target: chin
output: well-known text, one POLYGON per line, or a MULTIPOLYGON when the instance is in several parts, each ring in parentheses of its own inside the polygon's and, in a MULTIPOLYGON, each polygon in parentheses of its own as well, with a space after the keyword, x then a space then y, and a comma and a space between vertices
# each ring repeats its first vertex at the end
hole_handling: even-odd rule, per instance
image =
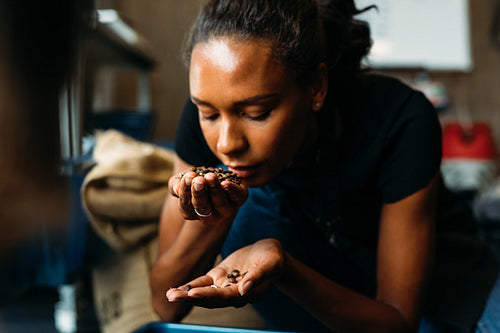
POLYGON ((272 180, 272 178, 262 177, 251 177, 243 179, 243 182, 247 187, 252 188, 264 186, 272 180))
POLYGON ((264 186, 271 182, 272 180, 276 178, 277 174, 273 174, 264 172, 263 174, 262 172, 249 177, 244 178, 243 182, 246 186, 250 188, 255 187, 259 187, 264 186))

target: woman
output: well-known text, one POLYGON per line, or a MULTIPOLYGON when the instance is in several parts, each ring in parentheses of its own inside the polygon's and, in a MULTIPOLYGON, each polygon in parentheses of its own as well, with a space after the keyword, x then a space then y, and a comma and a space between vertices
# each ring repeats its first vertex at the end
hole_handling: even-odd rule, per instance
POLYGON ((471 220, 460 212, 460 220, 449 214, 452 204, 440 180, 440 127, 432 106, 423 96, 396 80, 362 72, 360 62, 369 50, 370 39, 367 25, 352 18, 358 13, 352 1, 276 0, 212 0, 206 5, 193 28, 186 55, 189 67, 190 99, 186 105, 176 138, 176 175, 170 182, 171 197, 167 198, 161 220, 159 256, 151 275, 154 308, 164 321, 178 321, 192 305, 208 307, 240 306, 250 301, 273 329, 318 332, 331 330, 341 332, 418 331, 422 314, 461 329, 473 329, 480 318, 498 274, 497 267, 480 243, 469 246, 471 220), (201 177, 189 171, 191 166, 210 166, 223 165, 244 179, 241 186, 226 180, 219 184, 213 172, 201 177), (461 249, 461 258, 450 263, 448 249, 461 249), (225 259, 217 267, 209 269, 220 250, 225 259), (230 275, 233 270, 240 271, 235 280, 230 275), (435 257, 440 269, 433 270, 435 257))

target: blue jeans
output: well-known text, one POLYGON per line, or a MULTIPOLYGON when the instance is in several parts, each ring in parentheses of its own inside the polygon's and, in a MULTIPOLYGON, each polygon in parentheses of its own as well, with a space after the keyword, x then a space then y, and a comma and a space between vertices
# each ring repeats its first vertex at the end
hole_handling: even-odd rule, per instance
MULTIPOLYGON (((495 333, 500 332, 500 274, 491 292, 481 316, 477 323, 474 333, 495 333)), ((419 333, 467 333, 466 331, 424 318, 421 322, 419 333)))
MULTIPOLYGON (((222 253, 224 258, 238 249, 264 238, 275 238, 279 240, 286 251, 299 260, 339 283, 368 296, 373 296, 374 286, 369 283, 375 281, 375 277, 370 272, 375 271, 375 266, 361 266, 361 270, 357 270, 356 265, 352 265, 352 260, 344 260, 345 254, 319 250, 311 254, 310 248, 318 249, 317 245, 310 245, 314 243, 320 243, 320 238, 308 237, 310 233, 307 229, 313 229, 304 225, 304 216, 297 203, 290 195, 290 189, 301 184, 294 184, 295 177, 291 177, 284 180, 284 184, 273 184, 260 188, 250 189, 249 197, 247 201, 241 208, 236 218, 223 246, 222 253), (318 260, 320 264, 318 270, 318 260)), ((330 332, 327 328, 276 288, 271 288, 261 300, 254 305, 255 309, 267 323, 270 329, 305 332, 330 332)), ((500 277, 499 277, 486 305, 483 314, 478 323, 476 333, 496 332, 500 333, 500 277)), ((419 333, 465 333, 451 327, 433 322, 423 318, 419 333)), ((301 198, 301 204, 305 203, 308 198, 301 198)), ((369 258, 363 251, 363 258, 369 258)), ((353 254, 355 249, 348 251, 353 254)), ((375 260, 366 260, 370 263, 375 260)))
POLYGON ((495 285, 491 292, 489 297, 485 308, 482 315, 478 321, 475 333, 485 333, 500 332, 500 276, 499 276, 495 285))
MULTIPOLYGON (((305 239, 305 235, 309 233, 303 226, 304 219, 299 206, 290 196, 289 187, 301 186, 293 181, 300 177, 289 177, 285 178, 286 187, 276 183, 259 188, 251 188, 247 202, 241 207, 222 248, 222 256, 225 257, 238 249, 262 239, 269 238, 274 238, 279 240, 286 251, 299 260, 314 267, 314 263, 310 259, 323 260, 323 266, 331 266, 330 271, 335 270, 332 274, 337 278, 347 283, 358 280, 357 276, 362 275, 353 273, 353 268, 345 262, 338 256, 325 258, 326 254, 324 250, 312 255, 308 252, 312 242, 318 243, 318 239, 305 239)), ((276 287, 272 287, 253 307, 266 322, 269 329, 294 332, 319 332, 332 332, 308 313, 286 295, 280 291, 276 287)))

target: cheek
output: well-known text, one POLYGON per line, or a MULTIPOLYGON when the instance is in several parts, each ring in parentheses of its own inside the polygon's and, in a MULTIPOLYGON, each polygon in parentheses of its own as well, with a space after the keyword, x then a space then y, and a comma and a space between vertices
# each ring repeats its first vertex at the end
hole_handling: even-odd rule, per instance
POLYGON ((217 142, 218 138, 218 132, 215 126, 209 126, 203 125, 203 124, 200 120, 200 126, 204 137, 210 149, 215 153, 216 151, 217 142))
POLYGON ((302 114, 304 113, 299 113, 297 116, 280 121, 272 130, 267 133, 266 141, 263 134, 260 139, 261 142, 266 142, 267 146, 266 148, 271 156, 272 159, 277 163, 285 165, 292 160, 303 146, 307 138, 310 119, 302 114))

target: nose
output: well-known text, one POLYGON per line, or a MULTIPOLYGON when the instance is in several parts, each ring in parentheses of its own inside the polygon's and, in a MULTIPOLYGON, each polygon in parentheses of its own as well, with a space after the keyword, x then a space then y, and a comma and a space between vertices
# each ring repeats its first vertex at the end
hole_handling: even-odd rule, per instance
POLYGON ((237 119, 226 118, 221 121, 219 130, 219 134, 217 144, 217 149, 219 153, 229 156, 232 156, 240 154, 247 149, 248 143, 245 137, 244 129, 237 119))

